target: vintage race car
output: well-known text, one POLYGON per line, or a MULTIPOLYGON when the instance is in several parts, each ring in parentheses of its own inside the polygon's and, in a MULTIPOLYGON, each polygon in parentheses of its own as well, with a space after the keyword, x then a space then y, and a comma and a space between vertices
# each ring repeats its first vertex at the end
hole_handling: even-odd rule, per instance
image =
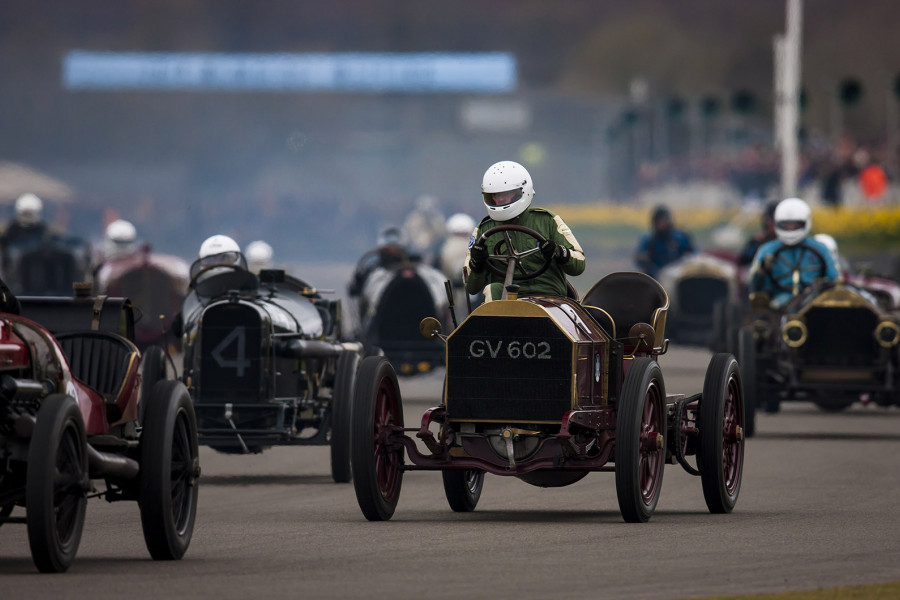
POLYGON ((79 238, 57 233, 49 233, 44 236, 26 239, 7 246, 3 257, 4 273, 4 280, 15 295, 53 296, 69 296, 72 291, 72 282, 86 280, 90 272, 90 245, 79 238))
POLYGON ((139 504, 145 542, 154 560, 181 559, 191 541, 197 505, 199 466, 196 424, 188 392, 180 382, 165 378, 165 371, 159 369, 159 353, 142 357, 133 342, 133 315, 129 301, 121 298, 92 298, 89 283, 80 298, 21 297, 21 315, 0 313, 0 523, 26 523, 33 561, 41 572, 67 571, 77 552, 84 524, 87 498, 100 496, 109 501, 136 500, 139 504), (24 518, 13 515, 16 506, 25 508, 24 518), (102 491, 95 490, 95 480, 105 481, 102 491))
POLYGON ((273 445, 330 445, 333 480, 344 483, 350 480, 349 437, 350 409, 362 344, 343 341, 340 300, 330 300, 303 281, 286 275, 282 270, 263 270, 258 277, 246 269, 246 264, 199 266, 199 260, 191 268, 190 291, 182 308, 183 378, 190 392, 197 415, 201 443, 228 453, 257 453, 273 445))
MULTIPOLYGON (((709 365, 702 394, 667 394, 657 357, 666 351, 665 327, 669 297, 657 281, 641 273, 612 273, 595 284, 581 302, 565 297, 545 296, 517 297, 514 281, 537 276, 519 269, 521 258, 539 250, 515 251, 507 238, 506 254, 490 256, 487 268, 505 279, 508 298, 481 305, 444 339, 437 319, 423 320, 423 335, 442 338, 447 351, 447 370, 441 405, 427 410, 419 426, 405 428, 400 391, 392 364, 383 357, 368 357, 362 361, 354 402, 352 456, 356 497, 363 513, 368 520, 388 520, 394 512, 406 470, 442 470, 445 494, 453 511, 473 511, 481 494, 485 472, 517 477, 532 485, 550 487, 570 485, 593 471, 614 471, 619 507, 627 522, 647 521, 656 509, 665 463, 677 462, 701 479, 706 504, 711 512, 731 512, 739 495, 743 463, 743 398, 740 368, 732 355, 716 354, 709 365)), ((515 229, 543 242, 541 234, 517 225, 502 225, 484 232, 483 240, 515 229)))
POLYGON ((179 342, 171 333, 171 325, 181 309, 190 280, 188 264, 176 256, 152 253, 149 246, 145 246, 138 252, 103 262, 95 273, 94 284, 96 294, 129 298, 137 310, 141 313, 135 324, 135 342, 140 350, 156 345, 168 348, 179 342))
POLYGON ((771 309, 766 293, 752 296, 751 304, 756 310, 751 324, 741 329, 739 336, 739 358, 744 374, 748 436, 755 433, 755 408, 762 408, 770 412, 778 412, 781 402, 788 400, 812 401, 824 410, 837 411, 847 408, 864 394, 881 406, 900 405, 898 345, 900 341, 900 322, 895 312, 888 310, 889 302, 865 289, 843 281, 833 282, 818 280, 799 293, 780 309, 771 309))
POLYGON ((670 304, 667 326, 668 334, 673 342, 689 345, 709 346, 712 342, 723 310, 738 303, 739 294, 738 269, 735 263, 709 253, 699 253, 690 255, 662 269, 659 274, 659 281, 665 289, 670 291, 670 304))
MULTIPOLYGON (((397 367, 398 374, 405 376, 428 372, 444 364, 444 348, 438 340, 422 338, 418 330, 419 321, 427 316, 437 316, 443 323, 448 324, 449 310, 444 284, 445 279, 441 272, 427 265, 404 256, 402 260, 390 265, 379 265, 365 272, 365 277, 356 276, 350 287, 351 296, 358 316, 359 330, 357 336, 367 347, 380 349, 397 367)), ((361 266, 365 264, 371 253, 360 260, 361 266)))

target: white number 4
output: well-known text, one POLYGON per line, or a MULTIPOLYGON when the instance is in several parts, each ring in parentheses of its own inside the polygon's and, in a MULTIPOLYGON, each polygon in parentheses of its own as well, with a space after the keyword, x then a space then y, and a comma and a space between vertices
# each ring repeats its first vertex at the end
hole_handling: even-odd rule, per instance
POLYGON ((234 368, 238 377, 243 377, 245 373, 245 369, 249 368, 251 363, 246 357, 246 338, 244 328, 237 327, 228 334, 211 352, 212 357, 221 368, 234 368), (237 346, 234 360, 223 358, 223 352, 236 341, 237 346))

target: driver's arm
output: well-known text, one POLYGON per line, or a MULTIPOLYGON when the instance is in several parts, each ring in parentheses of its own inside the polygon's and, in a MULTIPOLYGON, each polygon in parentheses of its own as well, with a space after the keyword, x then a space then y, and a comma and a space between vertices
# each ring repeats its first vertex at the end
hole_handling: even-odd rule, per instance
POLYGON ((836 265, 830 252, 826 252, 823 254, 826 264, 826 268, 825 279, 832 281, 836 281, 840 276, 840 272, 838 266, 836 265))
POLYGON ((551 231, 552 240, 557 244, 565 246, 569 251, 569 259, 561 264, 561 268, 567 275, 576 276, 584 272, 585 268, 585 256, 582 248, 568 226, 559 215, 554 215, 553 219, 555 227, 551 231))
POLYGON ((475 269, 471 262, 471 245, 482 235, 482 226, 478 225, 474 230, 470 241, 470 245, 465 257, 464 265, 468 272, 468 279, 466 283, 466 291, 470 294, 476 294, 482 291, 488 282, 488 272, 486 268, 482 268, 480 272, 475 269))
POLYGON ((767 282, 767 276, 762 264, 765 257, 771 253, 768 249, 763 250, 762 246, 756 254, 749 272, 749 277, 748 288, 750 293, 762 291, 767 282))

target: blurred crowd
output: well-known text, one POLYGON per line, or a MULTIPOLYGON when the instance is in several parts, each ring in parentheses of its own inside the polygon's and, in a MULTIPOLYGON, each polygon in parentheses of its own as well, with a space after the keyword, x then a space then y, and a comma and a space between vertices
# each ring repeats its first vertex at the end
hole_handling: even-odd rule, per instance
MULTIPOLYGON (((896 153, 891 153, 886 142, 862 143, 845 136, 835 144, 821 143, 808 143, 801 157, 799 184, 805 196, 833 207, 887 204, 898 201, 891 190, 891 184, 896 180, 899 167, 896 153)), ((776 149, 762 145, 749 145, 737 151, 707 154, 694 157, 675 157, 659 161, 642 163, 637 173, 638 192, 668 184, 701 180, 729 184, 744 200, 767 200, 775 197, 780 181, 780 156, 776 149)))

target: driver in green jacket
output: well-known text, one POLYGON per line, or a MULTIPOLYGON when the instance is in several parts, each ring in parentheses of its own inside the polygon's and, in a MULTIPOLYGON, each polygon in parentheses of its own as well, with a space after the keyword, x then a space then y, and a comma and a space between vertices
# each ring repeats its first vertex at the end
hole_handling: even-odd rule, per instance
MULTIPOLYGON (((506 253, 503 234, 492 235, 483 243, 477 243, 484 232, 496 226, 514 224, 532 229, 547 239, 539 245, 535 238, 516 231, 507 232, 517 253, 538 247, 540 251, 525 257, 521 263, 526 272, 538 270, 549 260, 550 267, 534 279, 514 281, 520 286, 519 295, 544 294, 566 296, 566 275, 577 276, 585 270, 585 259, 583 250, 569 228, 561 217, 546 209, 531 206, 534 195, 533 181, 525 168, 516 162, 502 161, 491 166, 484 175, 482 186, 483 197, 488 214, 475 229, 471 237, 464 267, 468 272, 467 290, 471 295, 483 290, 486 301, 501 299, 503 279, 491 273, 487 267, 488 256, 506 253)), ((495 265, 505 269, 505 263, 494 261, 495 265)), ((517 268, 516 273, 521 274, 522 270, 517 268)))

